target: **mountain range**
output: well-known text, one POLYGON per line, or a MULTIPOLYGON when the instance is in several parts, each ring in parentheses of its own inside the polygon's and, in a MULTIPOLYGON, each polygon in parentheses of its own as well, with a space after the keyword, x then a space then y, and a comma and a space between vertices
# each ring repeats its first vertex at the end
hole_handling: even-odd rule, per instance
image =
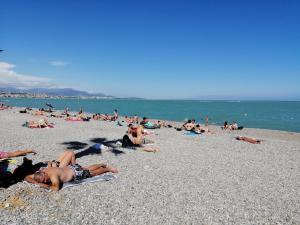
POLYGON ((0 87, 0 92, 11 93, 19 93, 38 94, 45 94, 51 96, 66 96, 71 97, 69 96, 76 97, 88 97, 92 96, 103 97, 111 97, 113 96, 109 96, 102 93, 97 93, 93 94, 85 91, 82 91, 70 88, 35 88, 25 89, 21 89, 14 87, 0 87))

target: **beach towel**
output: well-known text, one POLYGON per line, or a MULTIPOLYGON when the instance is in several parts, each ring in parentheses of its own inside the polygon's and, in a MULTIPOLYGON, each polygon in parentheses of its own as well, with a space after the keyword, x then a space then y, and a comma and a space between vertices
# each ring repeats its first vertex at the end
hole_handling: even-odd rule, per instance
POLYGON ((200 134, 193 132, 185 132, 184 135, 191 136, 195 136, 200 135, 200 134))
POLYGON ((113 180, 117 178, 115 175, 109 174, 102 174, 100 175, 88 178, 75 182, 67 182, 63 184, 62 189, 76 186, 88 183, 92 183, 102 181, 108 181, 113 180))

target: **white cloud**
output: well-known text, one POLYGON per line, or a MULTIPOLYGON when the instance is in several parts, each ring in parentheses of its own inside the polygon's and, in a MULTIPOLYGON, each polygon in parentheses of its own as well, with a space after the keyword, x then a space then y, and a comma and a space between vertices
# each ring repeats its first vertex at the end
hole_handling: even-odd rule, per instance
POLYGON ((58 67, 63 67, 68 65, 68 62, 62 61, 52 61, 49 63, 53 66, 58 67))
POLYGON ((0 62, 0 86, 13 87, 23 88, 42 87, 46 87, 50 88, 51 87, 55 87, 55 85, 49 80, 51 79, 34 76, 19 74, 12 69, 16 66, 5 62, 0 62))

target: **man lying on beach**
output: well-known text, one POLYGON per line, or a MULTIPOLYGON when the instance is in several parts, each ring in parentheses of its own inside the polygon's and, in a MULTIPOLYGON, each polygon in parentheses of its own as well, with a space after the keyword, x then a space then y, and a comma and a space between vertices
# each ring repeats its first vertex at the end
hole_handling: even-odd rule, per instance
POLYGON ((60 189, 62 183, 72 181, 72 180, 77 181, 87 178, 99 175, 107 172, 118 173, 117 169, 106 164, 97 164, 86 167, 82 167, 75 162, 75 157, 74 152, 70 151, 65 151, 58 159, 54 161, 48 162, 48 166, 46 168, 42 168, 34 174, 28 175, 24 178, 27 182, 39 185, 41 187, 57 191, 60 189))
POLYGON ((37 171, 33 176, 34 184, 36 184, 43 188, 49 189, 55 191, 59 191, 63 183, 73 181, 79 181, 84 179, 102 174, 107 172, 118 173, 118 169, 117 169, 106 164, 97 164, 86 167, 82 167, 78 164, 67 165, 69 166, 59 167, 48 167, 44 169, 37 171))
POLYGON ((239 136, 235 138, 237 139, 236 140, 247 142, 254 144, 261 144, 262 141, 257 139, 247 137, 239 136))
POLYGON ((8 152, 4 151, 0 151, 0 159, 12 158, 13 157, 23 156, 31 153, 33 154, 37 154, 36 151, 35 151, 31 149, 26 149, 24 150, 17 150, 8 152))
MULTIPOLYGON (((75 154, 74 152, 70 150, 66 150, 61 154, 59 156, 56 160, 49 161, 45 163, 40 163, 43 164, 43 168, 50 167, 63 167, 74 164, 76 163, 75 154)), ((33 181, 33 175, 35 174, 29 174, 31 175, 27 175, 25 178, 26 181, 31 183, 35 183, 34 179, 33 181)))

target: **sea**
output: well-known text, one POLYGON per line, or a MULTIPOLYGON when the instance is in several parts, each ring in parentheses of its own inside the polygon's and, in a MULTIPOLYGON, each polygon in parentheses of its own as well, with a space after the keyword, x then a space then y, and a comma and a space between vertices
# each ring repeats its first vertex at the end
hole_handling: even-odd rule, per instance
POLYGON ((220 101, 188 100, 143 100, 121 99, 40 99, 18 98, 0 98, 0 101, 11 106, 38 108, 47 108, 46 103, 50 103, 56 110, 62 110, 67 107, 72 111, 79 111, 81 106, 85 112, 94 113, 107 113, 112 114, 116 108, 121 116, 133 116, 136 114, 140 117, 147 116, 145 117, 164 120, 183 121, 193 118, 200 123, 204 123, 206 115, 209 119, 209 124, 218 125, 222 125, 224 121, 233 122, 237 122, 239 126, 243 126, 247 128, 257 128, 288 131, 296 132, 300 132, 300 101, 220 101))

